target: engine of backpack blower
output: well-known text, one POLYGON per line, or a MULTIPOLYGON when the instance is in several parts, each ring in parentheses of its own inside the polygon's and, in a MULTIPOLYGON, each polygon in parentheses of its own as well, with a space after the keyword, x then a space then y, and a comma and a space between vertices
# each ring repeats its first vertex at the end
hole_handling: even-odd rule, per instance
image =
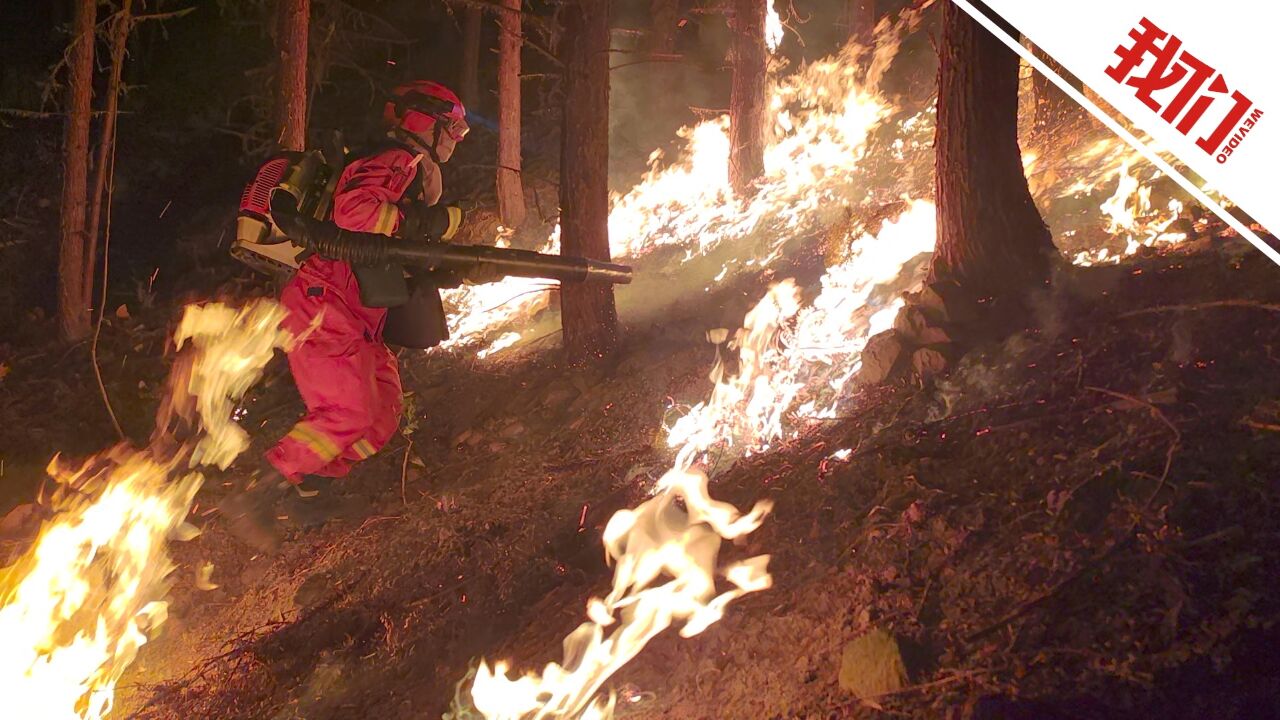
POLYGON ((238 212, 236 238, 230 254, 255 270, 271 275, 291 275, 299 266, 307 251, 289 239, 272 219, 273 210, 295 213, 321 221, 327 220, 336 184, 344 165, 341 151, 326 153, 317 150, 304 152, 287 152, 272 158, 263 164, 243 192, 238 212), (338 160, 329 162, 325 155, 333 155, 338 160))

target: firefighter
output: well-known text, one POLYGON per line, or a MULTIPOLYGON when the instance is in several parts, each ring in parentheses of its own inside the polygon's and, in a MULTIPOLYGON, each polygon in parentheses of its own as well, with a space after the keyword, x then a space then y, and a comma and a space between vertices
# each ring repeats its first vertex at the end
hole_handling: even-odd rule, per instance
MULTIPOLYGON (((368 299, 383 279, 376 268, 353 268, 349 263, 313 255, 306 259, 282 291, 281 302, 288 311, 285 327, 302 339, 288 354, 289 367, 308 412, 265 456, 267 467, 248 490, 231 498, 223 507, 239 534, 258 545, 274 544, 274 506, 287 497, 287 514, 303 525, 319 523, 334 510, 327 488, 332 479, 345 476, 353 465, 378 452, 396 431, 401 415, 401 385, 395 356, 383 342, 389 308, 368 299)), ((332 222, 346 230, 412 237, 452 238, 462 217, 456 208, 437 207, 442 191, 441 165, 447 162, 468 131, 464 107, 454 92, 436 82, 416 81, 397 88, 383 113, 389 131, 385 144, 374 153, 347 164, 333 193, 332 222)), ((448 335, 437 290, 429 285, 414 292, 419 317, 413 323, 430 326, 437 337, 420 345, 427 346, 448 335)), ((404 283, 402 271, 396 267, 394 281, 404 283)))

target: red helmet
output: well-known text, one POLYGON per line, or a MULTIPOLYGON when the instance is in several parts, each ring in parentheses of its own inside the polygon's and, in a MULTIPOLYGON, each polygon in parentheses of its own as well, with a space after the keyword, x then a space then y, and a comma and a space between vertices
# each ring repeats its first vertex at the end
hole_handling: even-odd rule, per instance
POLYGON ((415 136, 427 147, 434 147, 438 123, 440 123, 438 130, 447 134, 456 142, 460 142, 470 129, 465 119, 466 112, 460 99, 455 93, 439 83, 424 80, 407 83, 396 88, 384 109, 384 119, 388 126, 402 129, 415 136))

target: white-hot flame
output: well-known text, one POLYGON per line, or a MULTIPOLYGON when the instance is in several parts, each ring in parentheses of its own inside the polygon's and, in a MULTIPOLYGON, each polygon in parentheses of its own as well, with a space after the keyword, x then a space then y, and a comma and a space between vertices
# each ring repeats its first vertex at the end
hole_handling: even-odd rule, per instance
POLYGON ((188 307, 175 336, 176 346, 191 345, 175 366, 169 389, 175 412, 197 422, 200 434, 176 448, 162 441, 140 450, 121 445, 89 460, 76 470, 62 468, 55 457, 49 472, 60 484, 51 501, 54 516, 46 522, 33 546, 0 581, 0 692, 6 716, 25 720, 102 718, 111 711, 116 683, 153 631, 166 618, 166 577, 172 569, 166 546, 169 539, 190 539, 198 532, 184 522, 202 477, 189 469, 198 463, 225 466, 244 449, 247 439, 231 419, 234 404, 259 376, 275 349, 289 340, 277 327, 284 311, 274 302, 260 301, 239 312, 217 304, 188 307))
POLYGON ((774 5, 774 0, 767 0, 767 4, 764 31, 764 37, 767 48, 772 53, 777 51, 783 39, 783 25, 774 5))
MULTIPOLYGON (((856 81, 862 49, 851 47, 834 56, 811 64, 789 77, 771 80, 768 95, 769 130, 764 159, 764 174, 751 197, 735 196, 728 181, 729 140, 727 115, 679 131, 686 145, 672 162, 655 152, 644 180, 625 193, 614 194, 608 223, 612 255, 635 266, 638 276, 666 272, 672 259, 662 249, 678 248, 676 266, 711 253, 727 241, 739 241, 754 234, 767 244, 763 249, 745 248, 739 260, 731 260, 716 282, 748 266, 768 266, 788 240, 816 230, 844 207, 865 201, 868 192, 860 165, 871 133, 882 124, 890 109, 872 89, 856 81)), ((492 348, 494 340, 514 331, 527 333, 521 340, 535 339, 526 320, 549 306, 554 283, 510 277, 502 282, 447 290, 443 295, 450 312, 451 339, 444 347, 479 346, 492 348)), ((553 253, 559 250, 559 228, 536 250, 553 253)), ((625 286, 618 291, 623 300, 632 289, 625 286)))
MULTIPOLYGON (((709 496, 707 476, 697 467, 711 448, 757 452, 786 434, 787 417, 803 394, 828 397, 826 411, 833 413, 845 383, 856 373, 862 349, 870 335, 891 324, 901 301, 885 285, 899 281, 903 289, 914 286, 915 278, 900 279, 907 262, 933 247, 935 214, 931 203, 912 202, 902 217, 886 224, 878 235, 854 238, 846 259, 823 276, 823 289, 812 306, 802 308, 799 290, 791 280, 774 285, 747 317, 729 346, 738 351, 738 371, 730 376, 719 358, 711 374, 715 385, 709 400, 694 407, 669 430, 668 443, 677 450, 674 465, 654 486, 654 496, 636 508, 617 512, 605 527, 604 540, 607 556, 616 566, 611 593, 588 603, 587 620, 564 641, 564 661, 547 665, 541 674, 510 679, 506 663, 480 665, 471 691, 475 707, 490 720, 611 716, 614 700, 597 695, 609 677, 629 661, 658 633, 680 621, 682 637, 693 636, 721 618, 727 605, 737 597, 771 586, 766 555, 732 564, 721 571, 731 587, 717 594, 715 582, 720 542, 750 533, 759 526, 772 504, 760 500, 748 515, 709 496), (883 305, 871 302, 879 289, 883 305)), ((801 407, 812 412, 816 398, 801 407)))
POLYGON ((741 370, 734 379, 721 378, 703 417, 706 429, 693 434, 677 454, 676 463, 655 485, 653 497, 635 508, 618 511, 603 531, 607 558, 616 566, 610 594, 588 601, 587 620, 564 640, 564 661, 546 665, 541 674, 509 679, 507 663, 480 664, 472 689, 473 704, 488 720, 523 720, 527 718, 610 717, 615 700, 596 697, 602 685, 654 637, 676 622, 682 623, 680 634, 689 638, 719 620, 728 604, 742 595, 769 587, 768 556, 757 556, 718 569, 717 562, 721 541, 744 536, 759 527, 772 504, 763 499, 745 516, 732 505, 710 498, 707 475, 695 466, 699 456, 714 444, 733 440, 750 446, 761 439, 750 436, 759 428, 739 426, 734 420, 746 408, 771 403, 771 358, 776 359, 777 336, 799 309, 798 288, 790 281, 776 285, 749 316, 739 337, 741 370), (716 576, 721 574, 731 587, 717 593, 716 576), (746 437, 730 437, 741 431, 746 437))
POLYGON ((1092 265, 1104 262, 1115 263, 1134 254, 1142 247, 1176 244, 1186 239, 1187 234, 1166 229, 1182 214, 1183 204, 1178 199, 1170 199, 1165 210, 1154 208, 1151 199, 1152 186, 1142 183, 1133 168, 1136 160, 1126 154, 1113 174, 1117 184, 1115 192, 1098 207, 1107 222, 1106 232, 1125 240, 1125 248, 1117 253, 1105 248, 1081 251, 1073 257, 1073 263, 1079 265, 1092 265))

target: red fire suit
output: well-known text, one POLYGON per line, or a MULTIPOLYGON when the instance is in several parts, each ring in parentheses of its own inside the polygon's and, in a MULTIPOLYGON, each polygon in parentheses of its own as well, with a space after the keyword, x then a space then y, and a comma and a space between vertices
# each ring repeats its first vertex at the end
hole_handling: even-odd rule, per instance
MULTIPOLYGON (((357 282, 349 263, 312 256, 305 262, 283 290, 281 300, 288 313, 284 326, 303 340, 287 355, 291 371, 308 413, 265 457, 288 480, 299 483, 305 474, 342 478, 352 465, 376 453, 396 431, 401 414, 401 386, 396 359, 381 339, 388 309, 363 306, 357 282)), ((346 230, 393 234, 403 217, 396 205, 423 186, 414 179, 426 159, 402 147, 395 147, 349 163, 339 180, 333 201, 333 222, 346 230)), ((436 179, 432 202, 439 197, 438 173, 427 173, 436 179)))

